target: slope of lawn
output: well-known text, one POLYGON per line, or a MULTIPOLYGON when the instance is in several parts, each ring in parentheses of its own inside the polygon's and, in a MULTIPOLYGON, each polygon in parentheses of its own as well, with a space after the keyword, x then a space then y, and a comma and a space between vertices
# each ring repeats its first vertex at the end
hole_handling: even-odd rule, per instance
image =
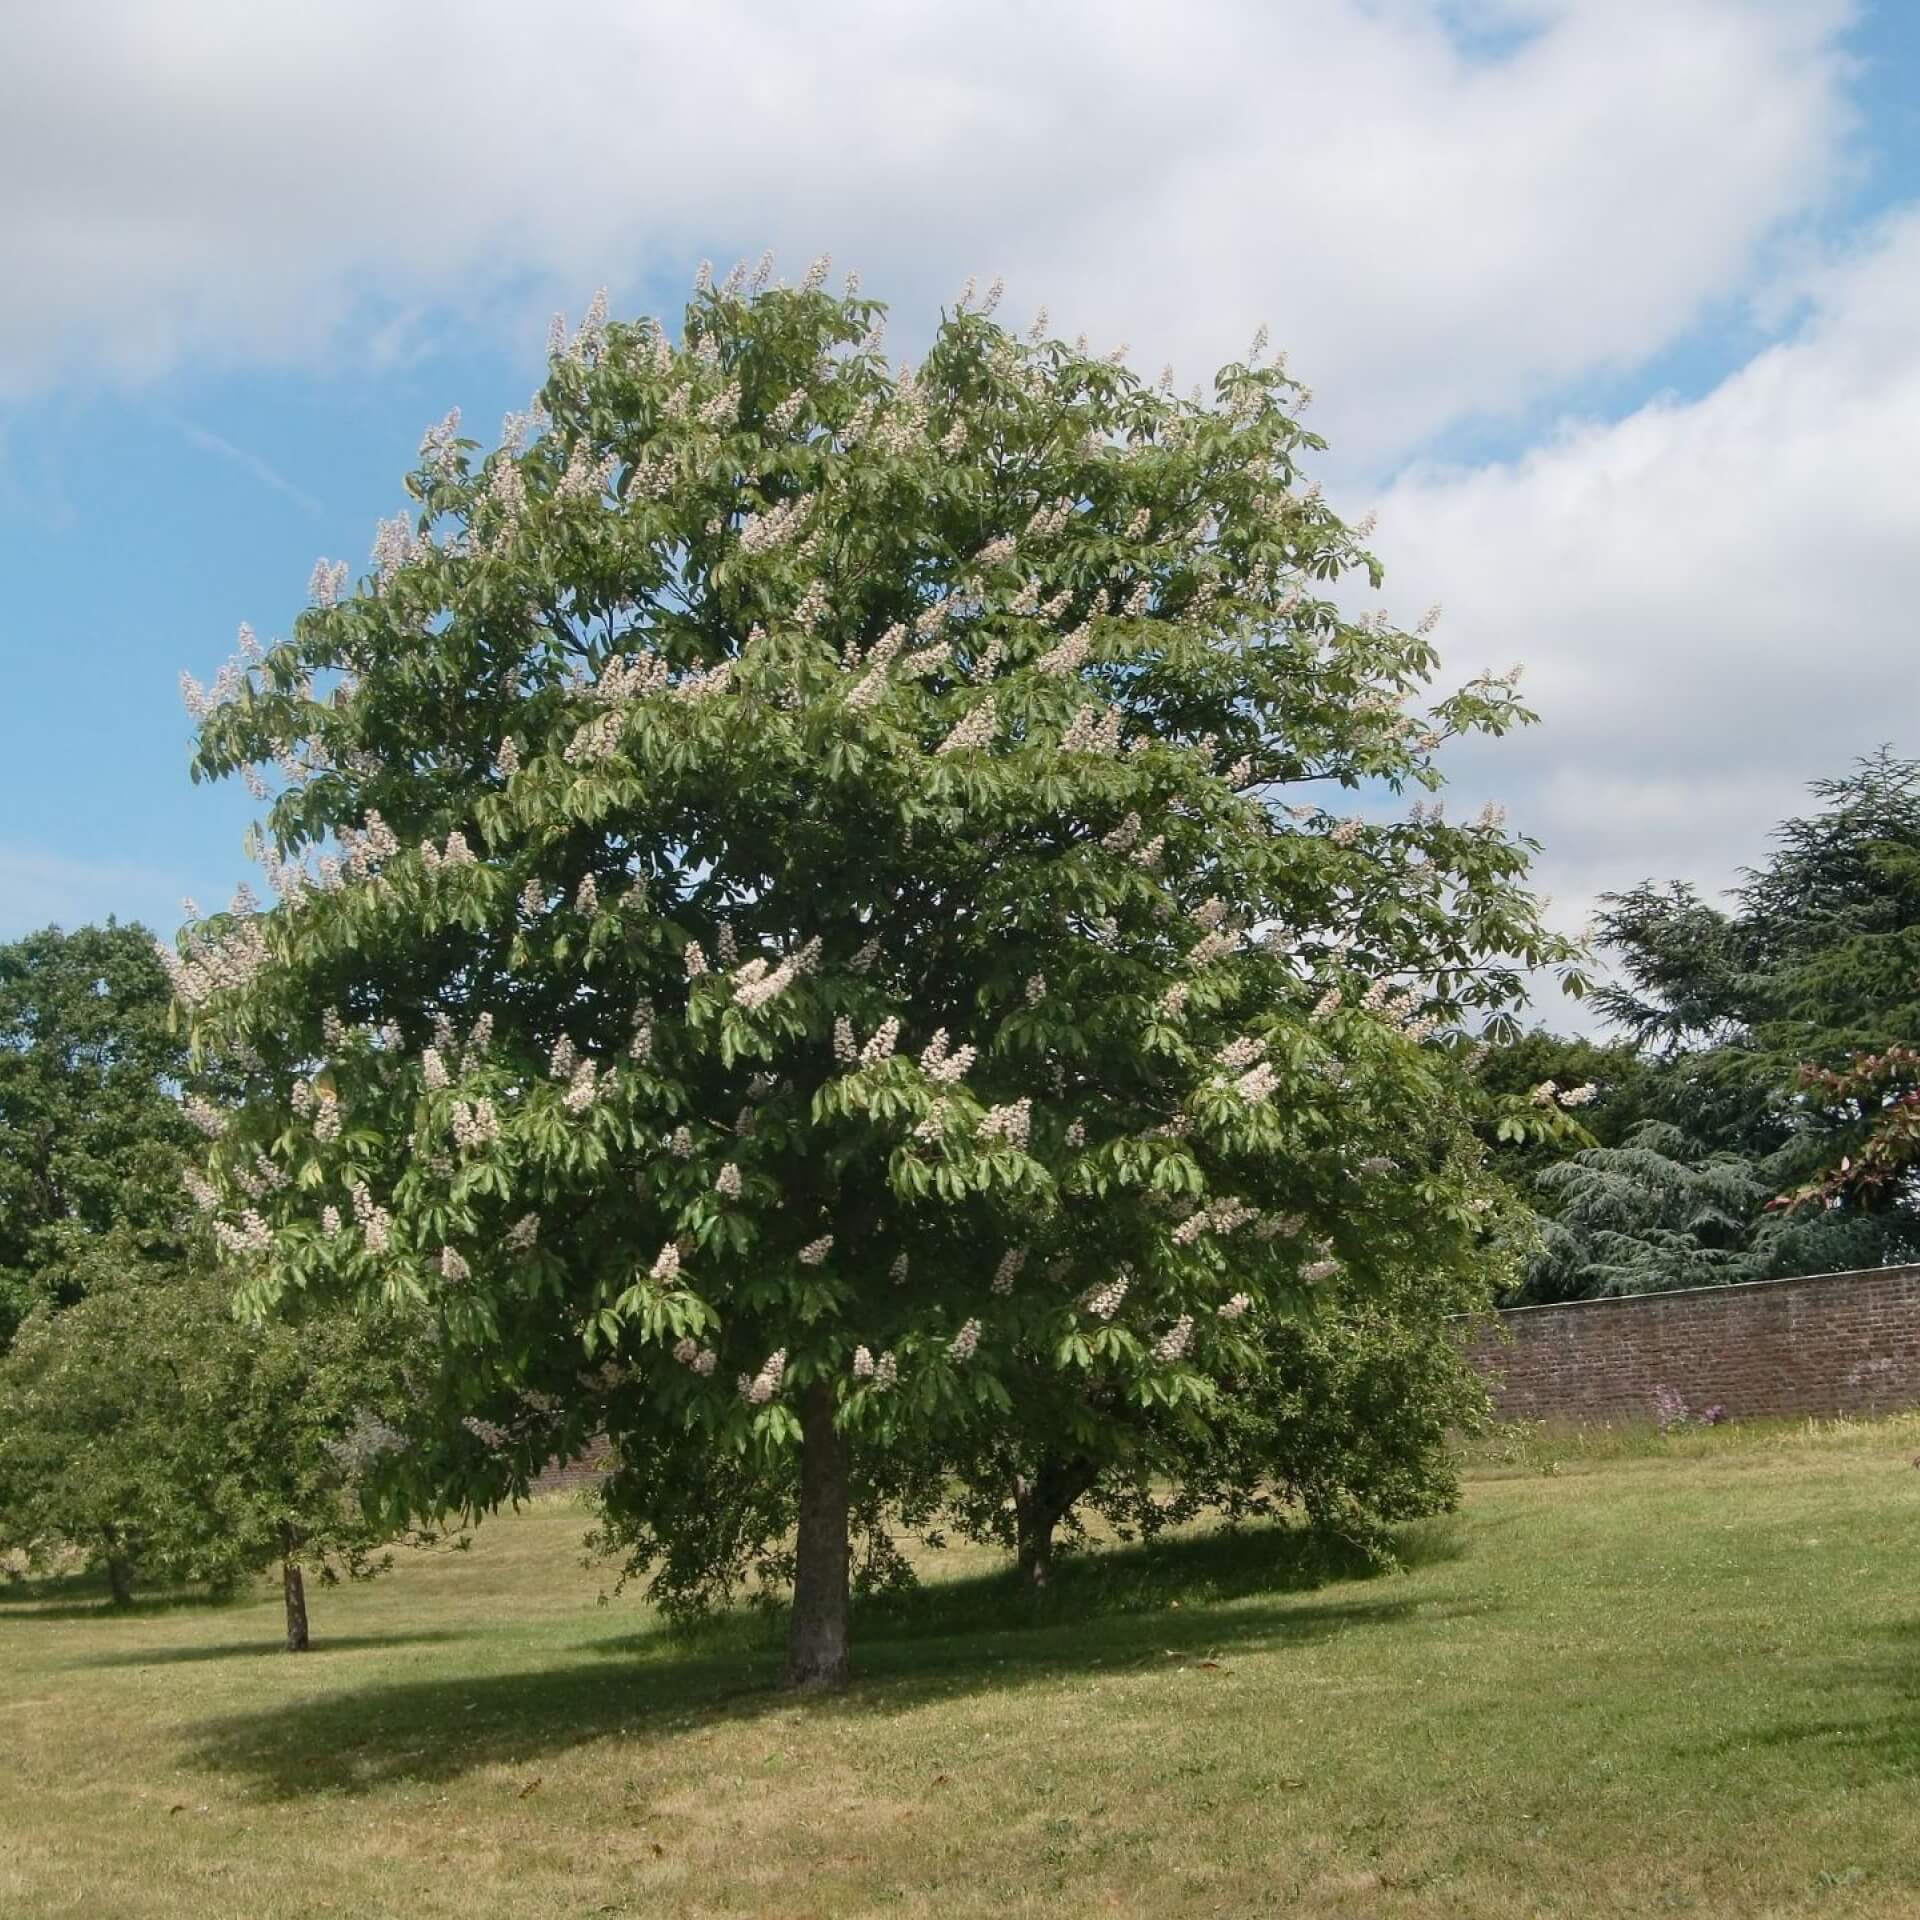
POLYGON ((598 1604, 603 1575, 581 1563, 582 1512, 560 1499, 486 1525, 467 1554, 412 1555, 374 1587, 314 1592, 315 1651, 279 1654, 277 1593, 220 1607, 158 1601, 114 1617, 87 1588, 0 1589, 0 1913, 12 1920, 247 1916, 862 1915, 1916 1915, 1920 1894, 1920 1417, 1871 1425, 1513 1445, 1476 1463, 1462 1515, 1409 1536, 1407 1571, 1367 1578, 1281 1530, 1088 1555, 1041 1601, 1012 1591, 980 1554, 939 1555, 920 1594, 862 1615, 857 1686, 844 1700, 798 1707, 768 1688, 778 1651, 766 1621, 744 1614, 689 1640, 662 1633, 631 1599, 598 1604))

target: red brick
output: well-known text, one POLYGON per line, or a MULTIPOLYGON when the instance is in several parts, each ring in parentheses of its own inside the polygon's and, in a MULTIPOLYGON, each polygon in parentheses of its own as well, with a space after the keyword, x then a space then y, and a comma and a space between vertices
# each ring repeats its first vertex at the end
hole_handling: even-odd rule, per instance
POLYGON ((1920 1267, 1901 1267, 1510 1310, 1473 1321, 1467 1336, 1469 1356, 1488 1374, 1500 1416, 1583 1424, 1653 1417, 1655 1390, 1671 1387, 1695 1413, 1717 1403, 1733 1417, 1887 1412, 1920 1405, 1920 1267))

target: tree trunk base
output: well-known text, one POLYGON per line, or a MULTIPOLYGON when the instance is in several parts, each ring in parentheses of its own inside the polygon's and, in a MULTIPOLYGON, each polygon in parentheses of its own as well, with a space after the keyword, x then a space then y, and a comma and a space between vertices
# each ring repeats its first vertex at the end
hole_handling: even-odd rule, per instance
POLYGON ((1052 1572, 1051 1538, 1043 1546, 1023 1542, 1018 1552, 1017 1573, 1022 1584, 1037 1590, 1045 1589, 1051 1584, 1052 1572))
POLYGON ((1038 1591, 1052 1584, 1054 1542, 1057 1528, 1096 1478, 1091 1461, 1077 1457, 1068 1460, 1044 1459, 1032 1479, 1016 1478, 1014 1486, 1017 1570, 1021 1582, 1038 1591))
POLYGON ((790 1651, 782 1683, 784 1690, 800 1694, 829 1693, 843 1690, 850 1684, 851 1672, 849 1654, 844 1649, 815 1660, 801 1661, 790 1651))

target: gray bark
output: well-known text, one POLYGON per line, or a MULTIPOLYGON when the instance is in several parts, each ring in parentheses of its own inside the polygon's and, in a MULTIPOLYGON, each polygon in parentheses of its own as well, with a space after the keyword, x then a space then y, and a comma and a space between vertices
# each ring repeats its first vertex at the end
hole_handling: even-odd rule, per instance
POLYGON ((1049 1457, 1041 1462, 1033 1477, 1017 1476, 1014 1487, 1017 1564, 1020 1579, 1035 1587, 1044 1587, 1052 1581, 1054 1532, 1078 1499, 1088 1490, 1097 1474, 1091 1462, 1083 1458, 1061 1459, 1049 1457))
POLYGON ((133 1568, 130 1558, 116 1546, 110 1546, 106 1559, 106 1565, 111 1601, 114 1606, 126 1606, 131 1604, 133 1597, 133 1568))
POLYGON ((288 1652, 307 1651, 311 1645, 302 1570, 291 1556, 290 1545, 282 1566, 286 1627, 285 1647, 288 1652))
POLYGON ((848 1683, 850 1610, 849 1469, 846 1441, 834 1426, 834 1400, 829 1384, 815 1381, 801 1398, 802 1446, 794 1593, 784 1685, 793 1690, 812 1692, 840 1689, 848 1683))

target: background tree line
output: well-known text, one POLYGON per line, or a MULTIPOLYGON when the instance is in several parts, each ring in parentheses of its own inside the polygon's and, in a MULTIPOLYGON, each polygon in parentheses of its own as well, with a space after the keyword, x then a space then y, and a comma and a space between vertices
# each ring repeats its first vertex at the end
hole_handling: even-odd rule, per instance
POLYGON ((1521 1184, 1539 1218, 1540 1243, 1511 1299, 1551 1301, 1847 1270, 1920 1258, 1920 1186, 1914 1181, 1915 1048, 1920 1045, 1920 764, 1882 749, 1843 775, 1813 783, 1814 809, 1777 827, 1772 850, 1721 907, 1685 884, 1649 882, 1604 898, 1595 943, 1610 975, 1590 995, 1613 1033, 1597 1040, 1534 1032, 1493 1050, 1481 1069, 1490 1088, 1521 1096, 1545 1082, 1596 1089, 1580 1116, 1592 1143, 1569 1155, 1559 1143, 1502 1149, 1502 1165, 1521 1184))

